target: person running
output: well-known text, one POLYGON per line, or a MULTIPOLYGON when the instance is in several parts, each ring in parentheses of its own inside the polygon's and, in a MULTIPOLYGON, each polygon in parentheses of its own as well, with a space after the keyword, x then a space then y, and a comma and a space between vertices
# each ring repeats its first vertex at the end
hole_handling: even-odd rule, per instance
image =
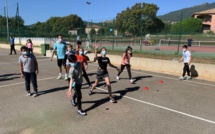
POLYGON ((51 56, 51 62, 52 60, 54 55, 57 50, 57 64, 59 68, 59 76, 57 78, 58 80, 62 79, 62 66, 64 66, 65 74, 65 80, 68 80, 67 72, 66 63, 65 57, 66 51, 66 44, 67 43, 63 42, 62 36, 58 36, 58 40, 54 45, 53 49, 54 49, 51 56))
POLYGON ((31 39, 28 39, 26 45, 28 47, 28 51, 29 53, 33 53, 33 44, 31 39))
POLYGON ((99 67, 98 68, 97 74, 95 82, 92 86, 92 87, 89 92, 88 94, 91 95, 93 94, 93 89, 98 85, 99 81, 99 80, 103 78, 105 81, 107 86, 110 99, 110 102, 115 103, 116 103, 116 101, 113 97, 112 95, 112 91, 110 81, 109 75, 107 70, 107 66, 109 63, 109 66, 118 70, 119 72, 119 70, 116 66, 112 65, 108 57, 106 57, 107 51, 105 47, 102 47, 100 51, 101 56, 99 57, 97 56, 98 46, 99 45, 95 45, 95 58, 98 62, 99 67))
POLYGON ((123 54, 122 57, 121 67, 119 72, 118 73, 116 77, 116 81, 117 80, 121 79, 119 77, 120 75, 123 71, 126 66, 127 70, 130 82, 131 84, 135 81, 132 79, 131 72, 130 66, 131 68, 130 63, 130 61, 132 49, 129 47, 128 47, 123 54))
POLYGON ((28 51, 28 48, 26 46, 22 46, 20 50, 21 50, 22 54, 19 58, 19 65, 21 76, 21 78, 25 78, 25 85, 27 93, 27 96, 31 96, 32 95, 30 91, 30 81, 32 82, 34 90, 34 92, 33 96, 35 97, 39 94, 37 94, 38 91, 37 86, 38 88, 37 83, 37 75, 39 72, 38 63, 36 58, 32 53, 31 55, 28 51))
POLYGON ((82 66, 83 75, 89 86, 90 89, 92 87, 88 76, 86 72, 86 71, 88 67, 88 63, 86 57, 84 55, 84 49, 83 48, 79 48, 79 51, 77 56, 76 54, 77 60, 77 62, 80 62, 82 66))
POLYGON ((15 56, 17 54, 15 48, 15 40, 13 36, 11 34, 10 39, 10 54, 8 55, 12 55, 12 51, 14 51, 15 56))
POLYGON ((67 93, 67 97, 70 98, 72 94, 72 87, 74 87, 74 94, 71 101, 73 106, 76 106, 75 100, 77 97, 77 113, 81 115, 82 116, 88 115, 82 110, 82 104, 81 100, 82 98, 82 94, 81 89, 83 80, 82 75, 82 70, 81 63, 76 61, 78 60, 77 59, 75 55, 70 55, 69 54, 68 59, 70 63, 69 77, 69 88, 67 93))
POLYGON ((188 46, 186 45, 184 45, 183 48, 183 53, 182 51, 183 55, 179 61, 179 64, 183 59, 184 63, 183 73, 181 77, 179 77, 179 80, 184 80, 185 78, 185 74, 187 73, 188 77, 186 79, 188 80, 192 79, 190 75, 190 71, 189 66, 191 62, 191 54, 188 50, 188 46))

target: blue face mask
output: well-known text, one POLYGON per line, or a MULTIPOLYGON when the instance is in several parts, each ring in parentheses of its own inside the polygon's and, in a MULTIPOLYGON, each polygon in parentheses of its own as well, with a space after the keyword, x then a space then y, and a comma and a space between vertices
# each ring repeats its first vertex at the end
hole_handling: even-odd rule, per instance
POLYGON ((26 51, 21 53, 24 55, 27 55, 29 53, 26 51))
POLYGON ((106 51, 102 51, 102 54, 105 55, 106 55, 106 51))
POLYGON ((75 67, 76 65, 76 63, 70 63, 71 68, 72 67, 75 67))
POLYGON ((83 52, 81 51, 79 51, 79 55, 83 55, 83 52))

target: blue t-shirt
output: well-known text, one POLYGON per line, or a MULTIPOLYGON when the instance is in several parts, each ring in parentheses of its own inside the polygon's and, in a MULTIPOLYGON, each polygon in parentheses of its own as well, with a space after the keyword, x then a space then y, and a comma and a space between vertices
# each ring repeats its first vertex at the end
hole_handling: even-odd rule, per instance
POLYGON ((188 45, 191 45, 193 40, 191 39, 186 40, 188 41, 188 45))
POLYGON ((57 55, 58 59, 64 59, 66 52, 66 44, 64 43, 58 44, 60 43, 55 43, 54 46, 54 50, 58 51, 57 52, 57 55))
POLYGON ((16 44, 14 42, 14 38, 10 38, 10 44, 12 45, 16 44))

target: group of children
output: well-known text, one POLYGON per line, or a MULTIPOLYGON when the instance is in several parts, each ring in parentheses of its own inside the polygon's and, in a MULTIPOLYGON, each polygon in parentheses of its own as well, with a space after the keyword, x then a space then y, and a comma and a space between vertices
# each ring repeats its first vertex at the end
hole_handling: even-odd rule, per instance
MULTIPOLYGON (((53 56, 57 51, 57 64, 59 68, 59 75, 56 79, 62 79, 62 66, 64 66, 65 72, 65 80, 68 80, 69 88, 67 92, 67 96, 72 98, 71 102, 73 106, 77 106, 77 112, 83 116, 88 115, 82 109, 81 103, 82 95, 81 89, 82 87, 83 77, 85 78, 90 89, 88 94, 92 96, 94 88, 98 85, 100 79, 104 79, 107 86, 110 100, 111 103, 116 103, 116 101, 112 95, 112 91, 111 87, 109 74, 107 68, 107 64, 111 67, 116 69, 118 72, 116 79, 119 80, 119 77, 126 66, 130 82, 130 84, 134 82, 131 75, 130 63, 130 59, 132 56, 132 49, 129 45, 123 54, 120 68, 119 68, 110 63, 110 58, 106 57, 107 53, 106 47, 102 47, 99 52, 98 49, 98 45, 94 45, 95 49, 95 58, 98 62, 98 66, 95 83, 92 86, 91 83, 86 72, 88 67, 87 57, 84 54, 84 50, 81 46, 81 41, 77 41, 76 49, 74 51, 72 45, 66 45, 63 41, 62 36, 58 36, 58 40, 54 46, 54 49, 51 58, 52 62, 53 56), (72 96, 72 89, 74 89, 74 92, 72 96), (98 52, 101 55, 102 56, 98 56, 98 52)), ((34 93, 33 96, 36 97, 37 95, 37 83, 36 76, 39 72, 38 65, 37 61, 34 55, 29 53, 27 46, 23 46, 21 49, 22 54, 19 58, 21 76, 25 78, 25 82, 27 94, 29 96, 31 95, 30 88, 30 80, 31 78, 34 89, 34 93)), ((191 59, 191 55, 186 45, 183 45, 183 55, 179 62, 184 60, 184 64, 183 75, 179 79, 184 81, 186 71, 188 74, 187 79, 191 79, 190 75, 189 66, 191 59)))

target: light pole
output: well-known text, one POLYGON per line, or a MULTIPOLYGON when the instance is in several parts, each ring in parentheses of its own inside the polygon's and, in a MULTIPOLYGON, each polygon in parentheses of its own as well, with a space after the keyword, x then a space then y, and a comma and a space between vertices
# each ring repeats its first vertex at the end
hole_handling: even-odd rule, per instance
POLYGON ((88 6, 88 27, 87 25, 88 29, 87 39, 89 40, 89 31, 90 33, 89 28, 89 5, 92 3, 87 1, 86 3, 88 6))
POLYGON ((9 30, 8 17, 8 4, 7 0, 5 0, 5 13, 7 26, 7 42, 9 39, 9 30))

